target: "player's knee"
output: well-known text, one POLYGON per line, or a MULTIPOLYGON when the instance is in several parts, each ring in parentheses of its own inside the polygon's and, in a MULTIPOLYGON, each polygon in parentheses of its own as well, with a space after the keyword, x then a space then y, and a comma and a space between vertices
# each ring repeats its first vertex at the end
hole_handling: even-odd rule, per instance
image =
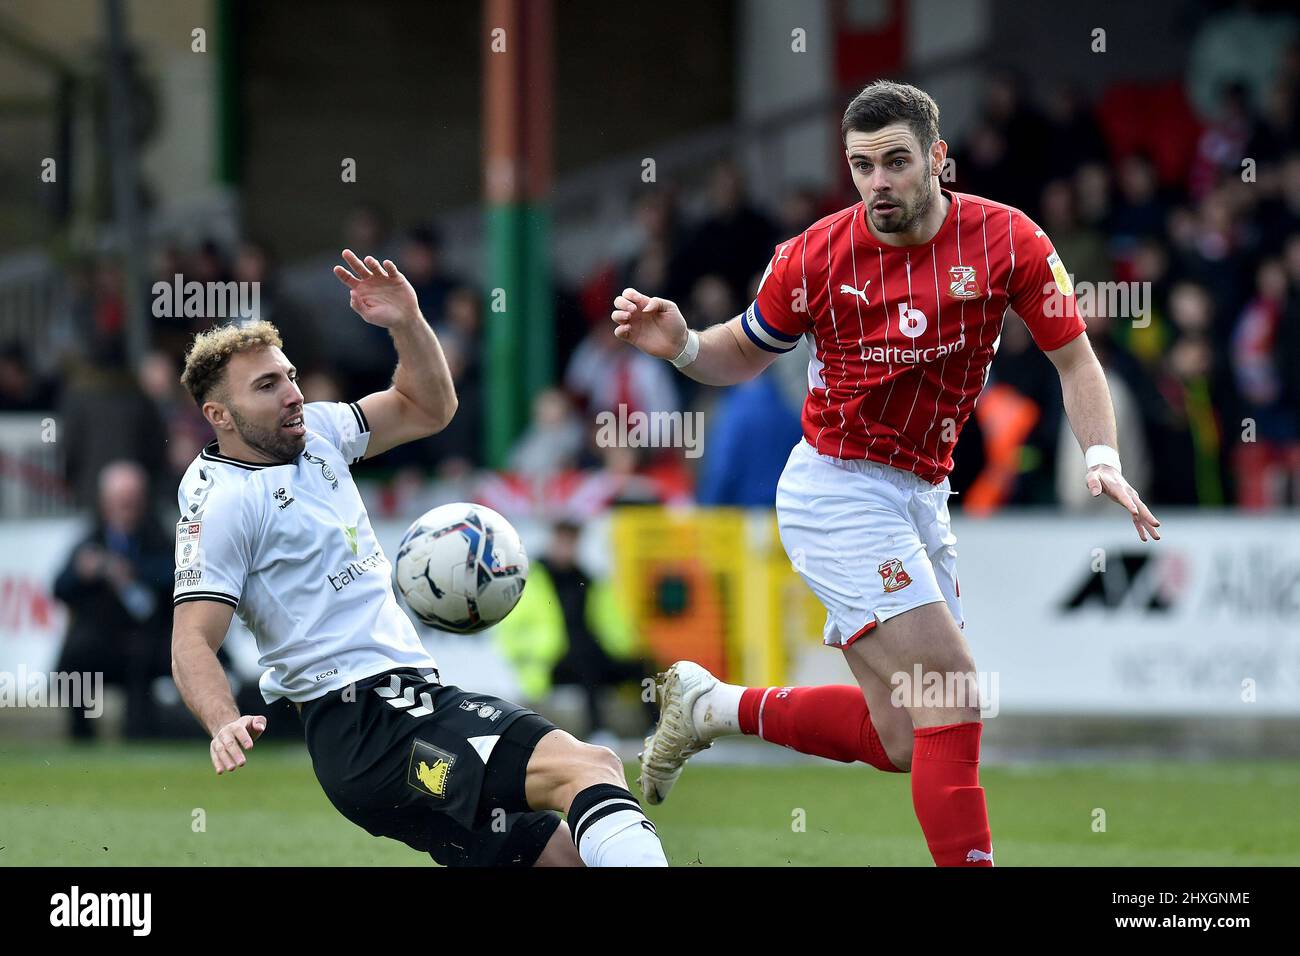
POLYGON ((900 772, 910 772, 913 752, 914 735, 910 726, 904 732, 890 733, 881 736, 881 745, 890 761, 900 772))
POLYGON ((609 782, 621 785, 625 784, 623 763, 616 753, 607 747, 587 744, 586 760, 592 773, 602 778, 599 782, 609 782))

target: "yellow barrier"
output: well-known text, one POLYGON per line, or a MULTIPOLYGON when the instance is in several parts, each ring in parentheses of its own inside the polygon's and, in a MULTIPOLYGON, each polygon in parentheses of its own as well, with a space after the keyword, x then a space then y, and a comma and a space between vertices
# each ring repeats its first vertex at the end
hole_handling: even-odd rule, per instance
POLYGON ((679 510, 639 506, 616 509, 612 523, 614 591, 629 614, 649 656, 663 665, 678 659, 692 659, 732 682, 756 687, 785 684, 795 649, 820 641, 825 612, 791 566, 780 542, 774 513, 767 511, 721 508, 679 510))

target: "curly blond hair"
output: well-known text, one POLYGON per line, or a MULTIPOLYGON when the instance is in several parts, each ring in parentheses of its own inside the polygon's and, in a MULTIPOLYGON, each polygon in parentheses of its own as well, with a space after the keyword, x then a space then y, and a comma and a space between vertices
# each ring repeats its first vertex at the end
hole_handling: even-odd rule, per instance
POLYGON ((273 347, 282 348, 283 343, 278 329, 269 322, 260 320, 244 324, 224 324, 197 334, 185 357, 185 364, 180 381, 201 408, 219 384, 231 356, 239 353, 273 347))

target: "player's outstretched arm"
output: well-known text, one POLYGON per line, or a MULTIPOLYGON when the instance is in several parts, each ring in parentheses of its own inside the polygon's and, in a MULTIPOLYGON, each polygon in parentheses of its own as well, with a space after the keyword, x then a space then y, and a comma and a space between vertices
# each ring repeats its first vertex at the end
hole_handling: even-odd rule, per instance
POLYGON ((172 648, 172 669, 174 680, 186 705, 212 737, 210 756, 217 774, 232 771, 245 764, 244 750, 250 749, 266 727, 266 716, 239 715, 228 681, 216 654, 229 628, 234 608, 224 602, 194 599, 175 606, 172 648))
POLYGON ((1096 497, 1104 493, 1128 510, 1141 540, 1160 539, 1159 522, 1124 478, 1120 469, 1116 426, 1112 403, 1104 372, 1084 333, 1060 348, 1045 353, 1055 365, 1061 380, 1064 405, 1069 422, 1089 464, 1084 477, 1091 494, 1096 497))
POLYGON ((370 458, 398 445, 425 438, 442 430, 452 420, 458 405, 452 377, 438 339, 420 311, 415 291, 390 259, 381 263, 372 256, 360 259, 349 249, 341 254, 348 267, 334 266, 334 273, 350 291, 350 305, 366 322, 389 330, 399 357, 391 387, 364 397, 358 402, 369 424, 370 434, 365 457, 370 458))
MULTIPOLYGON (((611 319, 616 323, 614 335, 655 358, 684 361, 690 354, 683 356, 690 334, 687 324, 676 304, 667 299, 647 296, 630 287, 615 299, 611 319)), ((690 378, 707 385, 726 386, 749 380, 763 371, 778 355, 755 347, 749 342, 740 324, 742 319, 738 316, 725 323, 713 326, 698 334, 698 355, 687 364, 679 365, 680 370, 690 378)))

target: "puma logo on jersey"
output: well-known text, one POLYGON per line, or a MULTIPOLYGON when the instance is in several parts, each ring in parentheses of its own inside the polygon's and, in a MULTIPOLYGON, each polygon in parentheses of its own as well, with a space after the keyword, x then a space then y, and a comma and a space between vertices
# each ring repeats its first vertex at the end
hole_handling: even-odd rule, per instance
POLYGON ((993 862, 993 857, 991 852, 987 852, 977 849, 971 849, 968 853, 965 862, 970 863, 984 861, 993 862))
POLYGON ((868 280, 861 290, 859 290, 847 284, 841 284, 839 291, 846 294, 852 294, 860 298, 864 304, 870 305, 866 292, 867 287, 871 284, 871 280, 868 280))

